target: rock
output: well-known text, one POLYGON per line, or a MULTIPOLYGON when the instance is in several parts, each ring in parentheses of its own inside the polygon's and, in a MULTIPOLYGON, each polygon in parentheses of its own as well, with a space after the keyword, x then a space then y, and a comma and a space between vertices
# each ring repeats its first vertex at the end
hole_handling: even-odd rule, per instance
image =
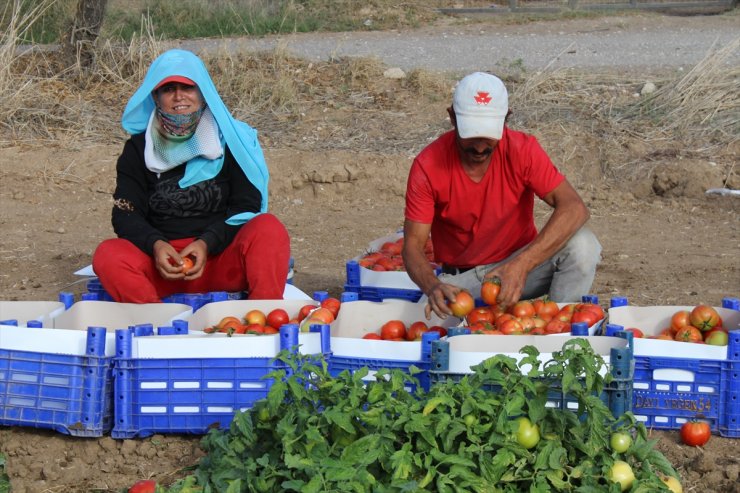
POLYGON ((654 83, 647 81, 643 86, 640 92, 641 95, 646 95, 654 93, 656 91, 656 87, 654 83))
POLYGON ((405 72, 401 68, 395 67, 394 68, 390 68, 384 71, 383 76, 389 79, 402 79, 406 78, 405 72))

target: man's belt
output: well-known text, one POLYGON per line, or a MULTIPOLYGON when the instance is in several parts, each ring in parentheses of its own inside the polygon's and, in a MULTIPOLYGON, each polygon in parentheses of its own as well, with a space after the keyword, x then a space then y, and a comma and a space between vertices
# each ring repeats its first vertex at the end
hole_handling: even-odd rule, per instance
POLYGON ((475 266, 471 267, 458 267, 446 265, 443 265, 441 271, 441 272, 445 274, 456 275, 461 274, 475 268, 475 266))

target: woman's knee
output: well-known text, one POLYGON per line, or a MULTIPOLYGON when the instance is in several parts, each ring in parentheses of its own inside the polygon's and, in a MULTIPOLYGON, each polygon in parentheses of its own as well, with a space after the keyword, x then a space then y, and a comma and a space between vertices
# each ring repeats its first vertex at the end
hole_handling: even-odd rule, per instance
POLYGON ((275 216, 269 213, 264 213, 256 216, 243 226, 240 235, 245 235, 278 245, 289 243, 289 236, 286 228, 282 222, 275 216))

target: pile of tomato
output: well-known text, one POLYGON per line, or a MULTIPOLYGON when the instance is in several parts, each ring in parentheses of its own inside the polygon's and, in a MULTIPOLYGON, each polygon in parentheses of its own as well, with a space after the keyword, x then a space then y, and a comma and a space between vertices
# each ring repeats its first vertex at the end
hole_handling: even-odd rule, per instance
POLYGON ((217 324, 205 328, 203 332, 208 333, 247 334, 259 335, 268 334, 276 334, 284 324, 294 324, 299 325, 301 331, 308 332, 310 326, 317 324, 330 324, 335 320, 340 310, 341 302, 337 298, 329 297, 321 301, 319 306, 312 304, 307 304, 301 307, 297 313, 292 316, 284 309, 276 308, 267 313, 257 309, 249 310, 243 317, 229 316, 223 317, 217 324))
MULTIPOLYGON (((717 310, 708 305, 700 304, 690 310, 679 310, 672 315, 669 326, 663 329, 656 335, 648 336, 647 338, 723 346, 727 346, 729 337, 727 328, 723 327, 723 321, 717 310)), ((627 330, 633 332, 635 337, 645 337, 643 331, 638 328, 628 328, 627 330)))
POLYGON ((503 306, 496 302, 500 288, 500 281, 496 278, 484 280, 481 289, 481 298, 485 305, 477 307, 471 294, 465 290, 458 293, 454 301, 448 304, 454 315, 463 318, 472 333, 495 335, 520 335, 525 334, 538 335, 566 333, 571 332, 571 323, 584 322, 589 328, 604 319, 605 314, 600 305, 588 302, 567 304, 562 307, 546 297, 533 300, 521 300, 509 306, 503 306))
POLYGON ((364 335, 362 339, 377 340, 400 341, 421 341, 423 334, 427 332, 438 332, 442 338, 447 335, 447 331, 444 327, 436 325, 430 326, 425 321, 415 321, 407 326, 402 320, 390 320, 383 324, 378 332, 369 332, 364 335))
MULTIPOLYGON (((406 271, 401 254, 404 242, 404 238, 402 237, 395 241, 388 241, 382 244, 380 248, 376 251, 370 252, 361 257, 358 261, 359 265, 370 270, 377 271, 406 271)), ((434 261, 433 249, 431 239, 432 238, 428 238, 424 247, 425 256, 435 269, 437 265, 434 261)))

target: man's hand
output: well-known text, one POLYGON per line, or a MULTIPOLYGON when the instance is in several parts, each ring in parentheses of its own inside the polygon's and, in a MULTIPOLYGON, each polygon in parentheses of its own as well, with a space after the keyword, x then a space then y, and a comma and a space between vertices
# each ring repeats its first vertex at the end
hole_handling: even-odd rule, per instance
POLYGON ((431 319, 431 312, 433 312, 442 319, 446 319, 452 312, 447 304, 447 301, 454 302, 456 294, 463 290, 455 285, 439 282, 432 287, 432 289, 427 293, 428 299, 425 309, 425 315, 427 320, 431 319))
POLYGON ((518 262, 516 257, 509 261, 496 267, 485 274, 484 279, 498 277, 501 282, 501 289, 497 298, 497 304, 504 308, 510 306, 519 301, 526 282, 527 276, 529 272, 523 262, 518 262))

